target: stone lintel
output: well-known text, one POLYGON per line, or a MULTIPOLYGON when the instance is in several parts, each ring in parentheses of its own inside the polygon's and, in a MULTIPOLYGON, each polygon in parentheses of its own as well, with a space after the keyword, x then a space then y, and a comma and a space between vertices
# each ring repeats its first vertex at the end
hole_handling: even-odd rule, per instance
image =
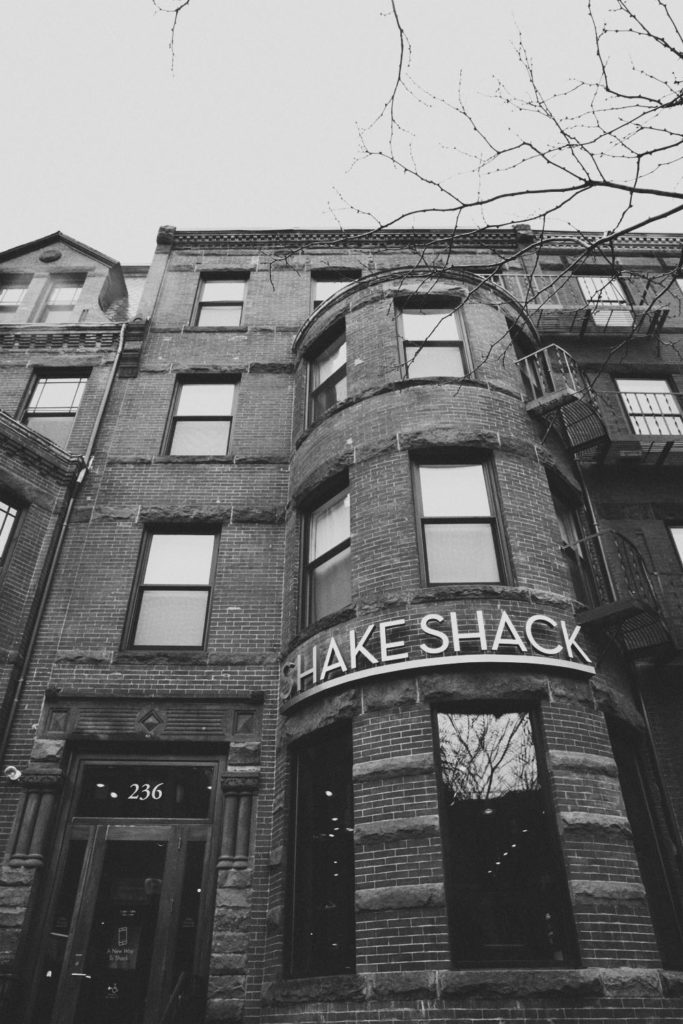
POLYGON ((353 767, 353 776, 355 780, 363 782, 378 778, 390 778, 430 774, 434 773, 434 759, 431 753, 418 754, 388 757, 375 760, 355 763, 353 767))
POLYGON ((604 756, 581 752, 552 749, 549 753, 551 768, 556 769, 563 769, 575 772, 605 775, 617 777, 617 766, 612 758, 604 756))
POLYGON ((613 815, 591 812, 565 811, 560 815, 566 829, 576 830, 578 829, 592 831, 615 831, 630 836, 632 832, 627 818, 621 815, 613 815))
POLYGON ((361 844, 370 844, 386 842, 397 842, 406 839, 428 837, 438 835, 440 831, 438 815, 418 815, 411 817, 388 819, 356 824, 355 829, 355 842, 361 844))
POLYGON ((582 902, 591 901, 638 901, 647 899, 643 884, 638 883, 615 882, 600 880, 579 880, 570 881, 570 888, 575 899, 582 902))
POLYGON ((443 908, 445 904, 445 895, 443 883, 425 883, 412 885, 391 886, 360 890, 356 892, 355 905, 359 912, 366 912, 426 907, 436 907, 443 908))

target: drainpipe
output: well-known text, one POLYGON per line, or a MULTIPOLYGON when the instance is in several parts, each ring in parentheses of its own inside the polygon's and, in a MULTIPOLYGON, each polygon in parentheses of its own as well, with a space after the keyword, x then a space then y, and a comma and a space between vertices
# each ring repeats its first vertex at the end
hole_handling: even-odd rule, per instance
POLYGON ((99 407, 83 459, 84 464, 80 471, 72 488, 57 538, 48 557, 47 564, 43 571, 44 580, 22 664, 21 674, 14 688, 14 696, 0 735, 0 764, 4 760, 7 746, 16 714, 24 689, 33 652, 35 646, 66 534, 77 496, 91 466, 94 448, 104 414, 110 397, 125 341, 126 322, 120 328, 118 344, 112 368, 99 407))

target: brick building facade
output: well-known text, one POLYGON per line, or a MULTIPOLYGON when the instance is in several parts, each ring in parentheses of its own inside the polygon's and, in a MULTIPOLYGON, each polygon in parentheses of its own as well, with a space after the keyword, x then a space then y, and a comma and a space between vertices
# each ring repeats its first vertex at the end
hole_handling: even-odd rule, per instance
POLYGON ((572 233, 541 244, 525 227, 480 232, 182 231, 162 227, 150 268, 128 268, 59 233, 0 254, 0 677, 3 722, 0 791, 0 989, 7 1019, 23 1024, 228 1024, 392 1024, 399 1021, 679 1021, 683 1015, 683 782, 681 673, 683 560, 680 236, 634 235, 588 256, 572 233))

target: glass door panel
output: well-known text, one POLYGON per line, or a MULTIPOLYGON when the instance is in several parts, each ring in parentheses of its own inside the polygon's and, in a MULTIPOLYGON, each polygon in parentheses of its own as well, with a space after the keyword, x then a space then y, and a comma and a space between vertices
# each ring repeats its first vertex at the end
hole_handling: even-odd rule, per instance
POLYGON ((202 934, 200 914, 207 903, 203 895, 207 868, 206 825, 109 824, 87 826, 85 839, 80 826, 68 849, 62 878, 48 922, 50 929, 33 1023, 38 1024, 158 1024, 166 1009, 196 1009, 197 1020, 201 1016, 204 992, 197 975, 197 949, 202 934))
POLYGON ((154 941, 157 930, 167 854, 167 842, 116 841, 107 843, 100 875, 87 951, 83 954, 76 953, 73 976, 78 977, 81 968, 79 991, 73 1024, 142 1024, 152 973, 154 954, 154 941))
POLYGON ((71 925, 87 844, 86 839, 72 839, 69 845, 64 873, 50 920, 45 961, 39 984, 38 1013, 37 1024, 51 1020, 55 998, 63 967, 71 925))

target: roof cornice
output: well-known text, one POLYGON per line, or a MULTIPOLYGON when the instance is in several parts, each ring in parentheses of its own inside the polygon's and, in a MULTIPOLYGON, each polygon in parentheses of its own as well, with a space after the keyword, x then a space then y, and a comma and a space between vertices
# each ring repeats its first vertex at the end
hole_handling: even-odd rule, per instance
POLYGON ((599 232, 562 231, 541 233, 533 231, 526 225, 508 228, 454 229, 387 228, 371 229, 277 229, 179 230, 167 227, 162 229, 164 246, 176 250, 196 249, 211 250, 215 249, 310 251, 317 248, 326 249, 361 248, 370 251, 386 249, 436 249, 442 252, 481 249, 511 251, 538 247, 547 253, 579 252, 588 246, 594 248, 604 239, 608 252, 680 253, 683 243, 683 234, 629 232, 614 239, 599 232))

